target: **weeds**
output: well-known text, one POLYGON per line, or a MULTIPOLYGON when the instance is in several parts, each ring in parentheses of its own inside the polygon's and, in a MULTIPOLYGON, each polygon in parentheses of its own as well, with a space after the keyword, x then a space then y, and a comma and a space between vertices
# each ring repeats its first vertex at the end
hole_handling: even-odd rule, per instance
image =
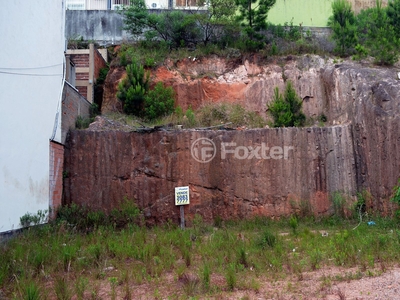
POLYGON ((197 276, 187 273, 185 273, 178 279, 182 282, 184 291, 187 296, 194 296, 198 288, 199 284, 199 279, 197 276))
POLYGON ((27 227, 33 225, 38 225, 45 222, 47 220, 48 216, 48 210, 43 210, 45 211, 40 210, 35 214, 27 213, 21 217, 20 218, 20 225, 23 227, 27 227))
POLYGON ((14 295, 24 299, 46 298, 45 292, 49 291, 49 297, 61 299, 99 299, 101 286, 107 286, 110 299, 120 297, 131 299, 135 297, 135 287, 144 284, 158 288, 157 297, 168 297, 179 292, 171 285, 167 291, 158 283, 171 273, 175 284, 180 282, 185 297, 201 297, 205 295, 212 297, 222 290, 250 290, 257 291, 260 287, 259 277, 282 278, 293 274, 301 281, 304 273, 333 265, 358 268, 359 272, 321 280, 321 288, 327 288, 332 282, 376 274, 376 268, 383 272, 400 259, 398 251, 400 236, 397 223, 393 220, 374 217, 375 226, 368 226, 364 221, 354 230, 357 219, 341 219, 337 217, 318 219, 297 217, 296 234, 291 234, 294 228, 289 219, 275 221, 262 217, 241 221, 219 220, 220 226, 212 229, 198 214, 192 221, 193 226, 182 230, 172 225, 148 228, 131 225, 136 220, 137 208, 120 206, 111 219, 108 214, 101 217, 95 213, 87 220, 86 208, 71 205, 60 210, 61 220, 24 231, 18 236, 0 247, 0 288, 9 299, 14 295), (115 220, 133 217, 125 226, 115 220), (330 234, 321 235, 322 231, 330 234))
POLYGON ((231 291, 233 291, 236 286, 237 281, 236 272, 236 267, 234 263, 232 263, 227 266, 226 276, 225 274, 225 276, 227 284, 228 289, 231 291))
POLYGON ((40 300, 41 298, 40 294, 40 290, 38 286, 34 283, 31 283, 27 285, 25 289, 23 299, 26 300, 40 300))
POLYGON ((57 278, 56 278, 54 287, 56 296, 58 300, 70 300, 72 296, 72 292, 65 277, 59 277, 57 278))
MULTIPOLYGON (((210 127, 218 129, 224 125, 231 127, 261 128, 265 127, 267 123, 262 116, 255 112, 247 110, 239 104, 234 104, 220 103, 218 104, 207 104, 195 110, 191 107, 187 108, 187 110, 183 110, 180 106, 176 107, 173 113, 162 118, 157 119, 147 123, 148 126, 170 124, 174 126, 180 125, 184 128, 193 128, 197 127, 206 128, 210 127)), ((107 117, 136 128, 139 123, 132 121, 132 116, 113 114, 109 114, 107 117)))
POLYGON ((75 290, 77 297, 78 300, 82 300, 84 299, 85 291, 88 285, 88 279, 83 277, 78 277, 76 282, 75 285, 75 290))
POLYGON ((298 223, 297 217, 295 216, 291 216, 289 220, 289 224, 291 228, 294 235, 298 234, 297 233, 298 223))
POLYGON ((275 235, 268 230, 266 229, 263 233, 261 237, 259 239, 258 243, 257 243, 259 247, 264 248, 267 246, 272 248, 275 246, 277 239, 275 235))
POLYGON ((209 265, 206 263, 205 262, 201 271, 201 277, 203 288, 206 291, 208 291, 210 286, 210 281, 211 271, 209 265))

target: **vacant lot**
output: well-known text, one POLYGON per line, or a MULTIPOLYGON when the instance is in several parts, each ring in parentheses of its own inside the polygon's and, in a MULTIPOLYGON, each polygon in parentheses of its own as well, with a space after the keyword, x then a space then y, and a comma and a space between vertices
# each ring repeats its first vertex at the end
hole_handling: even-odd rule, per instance
POLYGON ((373 218, 374 225, 367 225, 371 218, 363 221, 332 218, 318 220, 290 218, 277 221, 261 218, 243 221, 224 221, 216 219, 214 225, 205 224, 199 215, 194 218, 192 227, 182 230, 170 222, 150 229, 140 225, 134 209, 130 214, 120 212, 111 219, 92 211, 85 222, 75 222, 64 215, 52 224, 27 229, 0 248, 0 299, 187 299, 191 297, 200 299, 395 299, 400 291, 399 281, 400 277, 399 260, 400 233, 397 223, 389 219, 373 218), (130 221, 125 223, 118 222, 119 217, 130 221))

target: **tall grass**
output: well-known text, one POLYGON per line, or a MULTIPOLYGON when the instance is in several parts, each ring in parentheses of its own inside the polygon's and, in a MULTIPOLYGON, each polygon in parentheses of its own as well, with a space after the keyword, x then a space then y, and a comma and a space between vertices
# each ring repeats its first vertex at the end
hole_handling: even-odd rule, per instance
MULTIPOLYGON (((180 107, 175 108, 175 112, 163 118, 156 120, 151 123, 147 124, 149 126, 170 124, 177 125, 181 125, 185 128, 193 128, 198 127, 205 128, 212 127, 216 128, 227 124, 228 127, 240 127, 244 126, 247 128, 264 128, 267 124, 266 120, 261 115, 256 112, 246 109, 239 104, 221 103, 213 103, 209 104, 206 104, 195 110, 190 107, 186 110, 184 110, 180 107)), ((130 116, 113 113, 106 115, 111 119, 115 120, 123 124, 125 124, 134 128, 139 127, 138 121, 142 123, 142 121, 136 120, 130 116)))
MULTIPOLYGON (((49 298, 66 299, 70 297, 81 299, 98 297, 100 288, 106 288, 111 298, 122 295, 133 299, 135 295, 135 288, 144 284, 164 297, 172 296, 183 287, 187 296, 208 295, 225 290, 245 289, 258 291, 260 278, 282 278, 295 274, 300 281, 304 272, 317 270, 327 266, 356 267, 367 276, 377 268, 382 272, 400 259, 398 249, 400 245, 398 224, 391 219, 373 218, 377 226, 369 226, 364 222, 354 229, 359 220, 332 218, 318 220, 297 218, 296 234, 291 234, 293 227, 287 218, 275 221, 260 217, 249 220, 220 222, 219 229, 204 222, 200 216, 196 216, 192 228, 182 230, 171 224, 149 228, 136 226, 134 217, 129 224, 122 227, 104 219, 105 224, 97 224, 88 229, 86 220, 82 228, 62 218, 59 222, 25 230, 19 236, 0 246, 0 288, 7 297, 11 298, 17 294, 19 298, 34 299, 38 295, 43 298, 42 291, 47 291, 49 298), (168 277, 168 289, 160 284, 168 277), (320 229, 327 233, 321 235, 320 229)), ((129 215, 123 208, 119 213, 129 215)))

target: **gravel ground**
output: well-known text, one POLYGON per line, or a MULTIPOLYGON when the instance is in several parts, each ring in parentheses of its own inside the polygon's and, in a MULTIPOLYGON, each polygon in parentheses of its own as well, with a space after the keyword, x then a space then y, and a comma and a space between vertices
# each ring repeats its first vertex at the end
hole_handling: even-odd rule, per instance
POLYGON ((254 292, 236 291, 219 298, 228 299, 304 299, 351 300, 367 300, 371 299, 375 300, 400 299, 400 267, 395 267, 381 274, 381 270, 376 270, 362 273, 363 278, 357 279, 350 279, 360 276, 358 269, 325 268, 314 272, 304 273, 301 279, 294 276, 281 281, 271 282, 265 282, 261 284, 258 294, 254 292))

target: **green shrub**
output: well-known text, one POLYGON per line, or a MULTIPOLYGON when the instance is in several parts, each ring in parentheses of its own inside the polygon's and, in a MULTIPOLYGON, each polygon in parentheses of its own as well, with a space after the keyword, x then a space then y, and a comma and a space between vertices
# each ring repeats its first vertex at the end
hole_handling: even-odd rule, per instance
POLYGON ((295 216, 291 216, 289 220, 289 225, 291 228, 293 232, 293 234, 297 234, 298 222, 297 217, 295 216))
POLYGON ((106 213, 102 210, 96 210, 85 206, 81 206, 74 203, 60 207, 57 212, 57 222, 65 222, 79 231, 90 231, 103 226, 112 226, 115 228, 123 228, 130 224, 136 224, 140 222, 140 211, 133 200, 125 198, 118 205, 116 208, 112 209, 110 213, 106 213))
POLYGON ((358 43, 355 47, 355 51, 356 53, 353 57, 354 60, 359 60, 363 59, 367 57, 368 53, 367 49, 363 46, 359 44, 358 43))
POLYGON ((89 108, 89 113, 91 121, 93 121, 96 116, 100 114, 99 107, 96 103, 92 103, 89 108))
POLYGON ((332 203, 334 214, 337 217, 342 218, 346 217, 346 203, 347 205, 346 197, 344 194, 338 191, 337 191, 333 193, 330 198, 332 203))
POLYGON ((275 42, 273 42, 271 46, 270 52, 271 53, 269 54, 273 56, 278 55, 279 51, 277 46, 275 42))
MULTIPOLYGON (((398 179, 398 183, 393 189, 393 194, 390 200, 398 205, 400 205, 400 178, 398 179)), ((400 221, 400 209, 397 209, 395 213, 395 219, 398 221, 400 221)))
POLYGON ((243 267, 247 268, 249 264, 248 260, 248 256, 245 248, 241 247, 242 248, 239 248, 237 255, 237 261, 238 265, 242 265, 243 267))
POLYGON ((23 227, 28 227, 32 225, 38 225, 45 222, 47 220, 48 216, 48 210, 43 210, 45 211, 40 210, 35 214, 27 213, 21 217, 20 218, 20 225, 23 227))
POLYGON ((391 199, 391 201, 392 201, 400 205, 400 179, 399 177, 398 183, 393 189, 393 195, 391 199))
POLYGON ((272 116, 274 121, 272 125, 274 127, 284 127, 303 126, 306 119, 304 114, 301 109, 302 109, 302 102, 293 87, 292 83, 289 80, 286 85, 285 91, 283 95, 279 93, 279 89, 276 87, 274 91, 274 98, 272 102, 268 105, 268 111, 272 116))
POLYGON ((76 119, 75 126, 78 129, 84 129, 88 128, 93 119, 85 117, 79 115, 76 119))
POLYGON ((387 14, 389 23, 394 29, 394 31, 397 36, 397 38, 400 38, 400 0, 393 0, 388 2, 387 10, 387 14))
POLYGON ((384 21, 385 24, 376 28, 371 30, 369 34, 369 38, 367 42, 367 46, 371 55, 375 58, 375 63, 381 65, 392 65, 398 61, 400 41, 396 36, 394 29, 391 25, 388 25, 387 21, 384 21))
POLYGON ((129 224, 134 224, 138 222, 139 220, 140 210, 137 206, 134 201, 127 198, 124 198, 120 203, 118 207, 119 208, 114 208, 109 215, 110 221, 114 227, 118 228, 122 228, 129 224))
POLYGON ((266 248, 267 246, 271 248, 274 248, 276 244, 277 240, 276 236, 270 231, 269 230, 265 230, 262 234, 258 241, 257 240, 257 245, 262 248, 266 248))
POLYGON ((285 32, 284 37, 285 39, 291 41, 297 41, 303 37, 302 30, 303 29, 299 26, 297 26, 293 25, 293 20, 291 20, 290 24, 287 22, 284 23, 284 29, 285 27, 284 34, 285 32))
POLYGON ((149 120, 153 120, 160 117, 164 116, 173 112, 175 99, 174 101, 175 92, 171 87, 164 87, 163 82, 158 82, 155 87, 146 94, 144 98, 144 117, 149 120))
POLYGON ((369 54, 375 58, 375 63, 382 65, 392 65, 397 62, 399 55, 400 39, 399 39, 392 21, 388 16, 386 9, 382 7, 382 0, 377 0, 376 7, 362 11, 357 17, 357 21, 359 34, 360 44, 366 47, 369 54))
POLYGON ((188 126, 191 127, 195 126, 197 122, 196 121, 196 117, 194 113, 194 112, 190 106, 186 111, 185 114, 186 119, 188 123, 188 126))
POLYGON ((104 83, 108 73, 109 69, 108 65, 107 67, 104 67, 99 70, 99 75, 96 81, 97 82, 95 83, 100 85, 104 83))

